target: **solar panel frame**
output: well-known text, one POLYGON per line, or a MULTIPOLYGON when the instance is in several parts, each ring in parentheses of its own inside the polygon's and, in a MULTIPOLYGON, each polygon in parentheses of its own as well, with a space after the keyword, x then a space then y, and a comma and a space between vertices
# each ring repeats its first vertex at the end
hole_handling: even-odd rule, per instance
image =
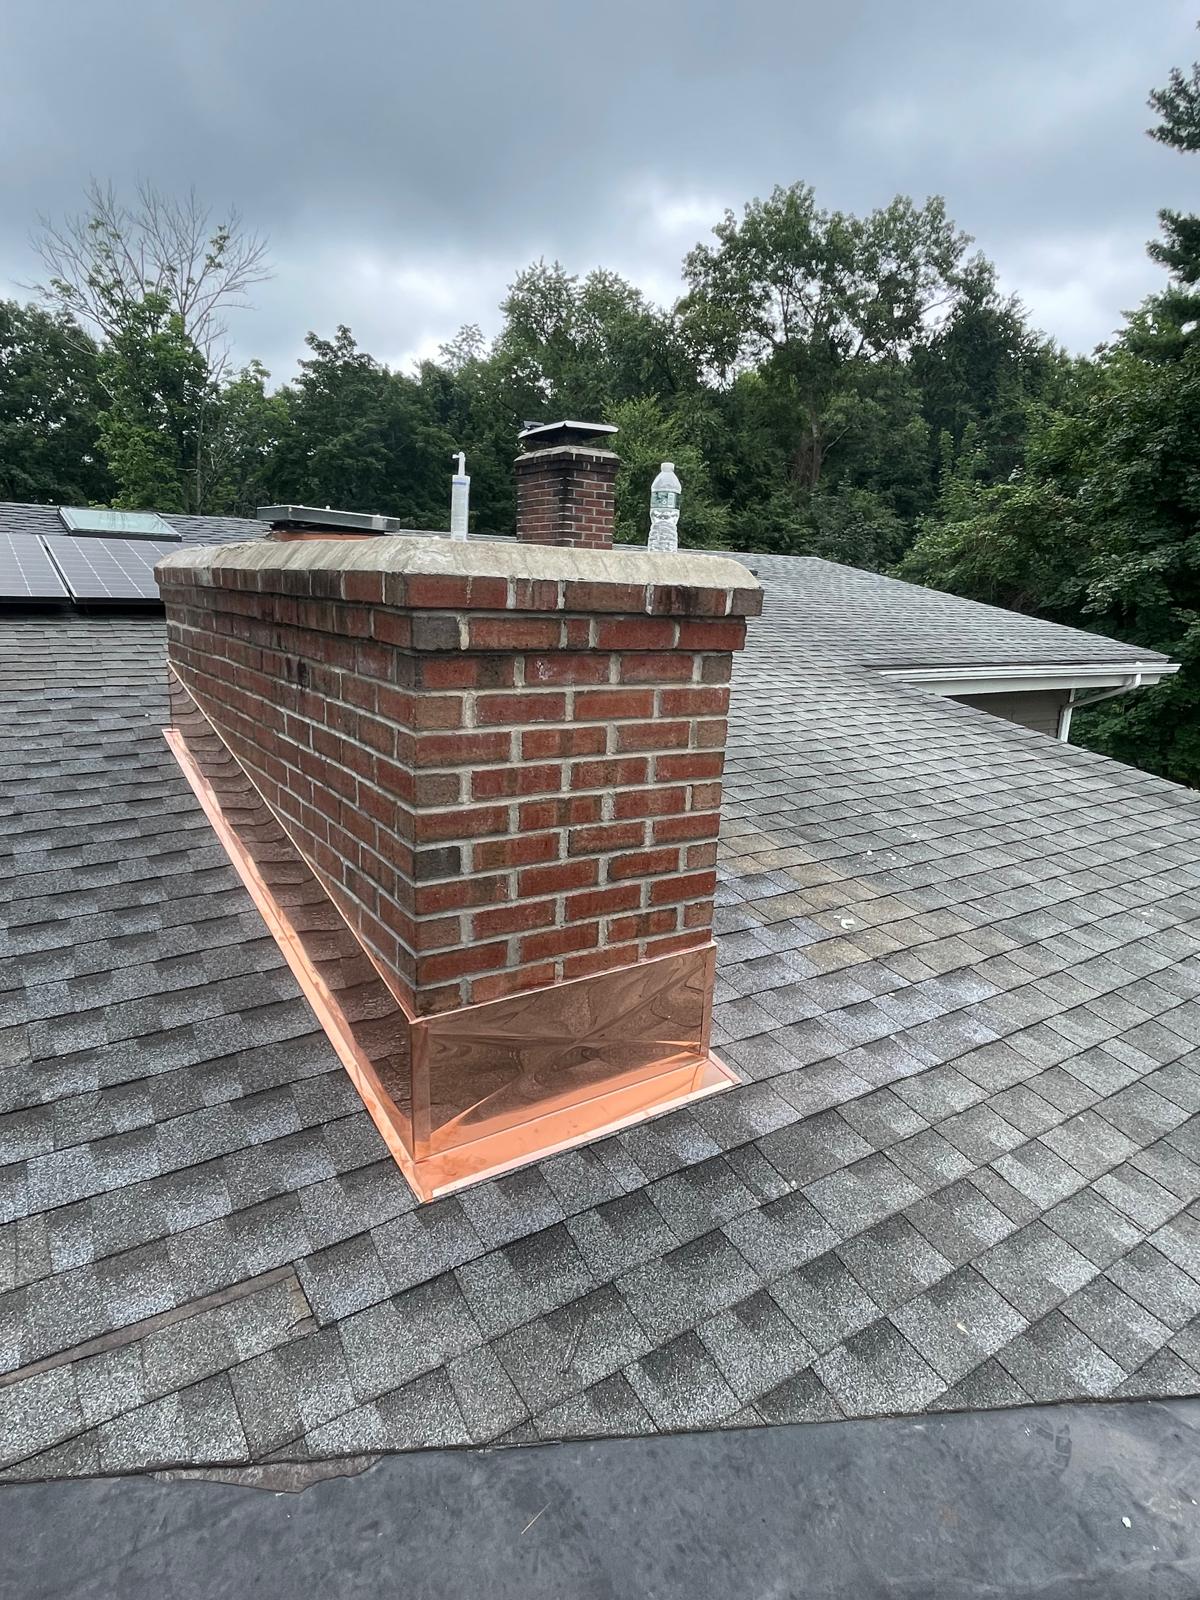
POLYGON ((67 531, 78 537, 99 538, 117 540, 143 539, 161 542, 182 543, 182 534, 157 513, 124 511, 112 508, 59 506, 58 512, 59 519, 67 531))
POLYGON ((42 539, 72 598, 78 602, 103 601, 126 603, 160 601, 160 592, 153 576, 153 567, 161 557, 179 551, 178 542, 94 538, 78 539, 65 535, 41 535, 42 539))
POLYGON ((68 590, 57 568, 37 536, 31 533, 11 533, 0 529, 0 601, 17 602, 67 600, 68 590))

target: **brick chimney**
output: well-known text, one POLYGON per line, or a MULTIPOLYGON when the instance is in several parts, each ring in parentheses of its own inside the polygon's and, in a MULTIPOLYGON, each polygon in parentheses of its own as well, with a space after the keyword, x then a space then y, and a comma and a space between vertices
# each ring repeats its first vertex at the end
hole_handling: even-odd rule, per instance
POLYGON ((518 437, 523 451, 516 459, 517 491, 517 536, 523 542, 604 550, 612 547, 615 512, 615 480, 620 463, 618 455, 598 442, 618 432, 609 424, 563 421, 549 424, 528 424, 518 437))
MULTIPOLYGON (((711 918, 731 661, 762 601, 756 579, 724 557, 550 549, 413 537, 247 544, 178 552, 159 564, 177 706, 172 742, 183 760, 189 718, 202 717, 290 842, 386 985, 408 1062, 404 1092, 371 1081, 341 1053, 414 1187, 425 1197, 729 1084, 708 1048, 714 957, 711 918)), ((251 852, 262 828, 244 809, 227 822, 251 852)), ((189 773, 211 816, 220 801, 189 773)), ((306 958, 281 937, 290 961, 306 958)))

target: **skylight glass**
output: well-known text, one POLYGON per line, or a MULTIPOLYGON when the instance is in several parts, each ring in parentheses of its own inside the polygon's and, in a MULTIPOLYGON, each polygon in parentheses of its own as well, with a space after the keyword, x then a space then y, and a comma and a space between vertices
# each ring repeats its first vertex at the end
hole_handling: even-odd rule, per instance
POLYGON ((138 512, 90 507, 59 507, 59 517, 65 528, 76 535, 119 537, 133 539, 141 538, 179 542, 182 535, 160 516, 151 512, 138 512))

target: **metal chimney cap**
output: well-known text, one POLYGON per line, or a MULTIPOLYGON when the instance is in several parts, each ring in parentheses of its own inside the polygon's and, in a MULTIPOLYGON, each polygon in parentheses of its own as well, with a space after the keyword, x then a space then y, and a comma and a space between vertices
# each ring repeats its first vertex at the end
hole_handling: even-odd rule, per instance
POLYGON ((519 442, 539 447, 587 442, 603 435, 613 435, 619 431, 616 425, 565 419, 547 423, 527 423, 518 435, 519 442))
POLYGON ((400 519, 374 514, 360 513, 307 506, 277 505, 257 508, 257 519, 278 526, 383 534, 392 534, 401 531, 403 526, 400 519))

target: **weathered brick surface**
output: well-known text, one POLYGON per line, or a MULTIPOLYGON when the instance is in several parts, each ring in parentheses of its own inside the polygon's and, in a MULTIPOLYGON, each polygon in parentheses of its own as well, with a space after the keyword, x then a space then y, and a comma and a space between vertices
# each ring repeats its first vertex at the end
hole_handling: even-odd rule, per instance
MULTIPOLYGON (((615 482, 620 460, 613 452, 593 447, 572 445, 527 452, 516 459, 517 499, 517 534, 522 541, 550 545, 572 545, 594 549, 612 548, 615 513, 615 482)), ((586 599, 570 596, 569 603, 587 611, 597 608, 586 599)), ((619 609, 623 603, 617 597, 608 608, 619 609)))
POLYGON ((332 899, 412 1010, 426 1014, 708 942, 730 657, 760 599, 758 590, 655 585, 469 577, 279 565, 209 567, 175 558, 160 568, 173 666, 314 868, 332 899))

